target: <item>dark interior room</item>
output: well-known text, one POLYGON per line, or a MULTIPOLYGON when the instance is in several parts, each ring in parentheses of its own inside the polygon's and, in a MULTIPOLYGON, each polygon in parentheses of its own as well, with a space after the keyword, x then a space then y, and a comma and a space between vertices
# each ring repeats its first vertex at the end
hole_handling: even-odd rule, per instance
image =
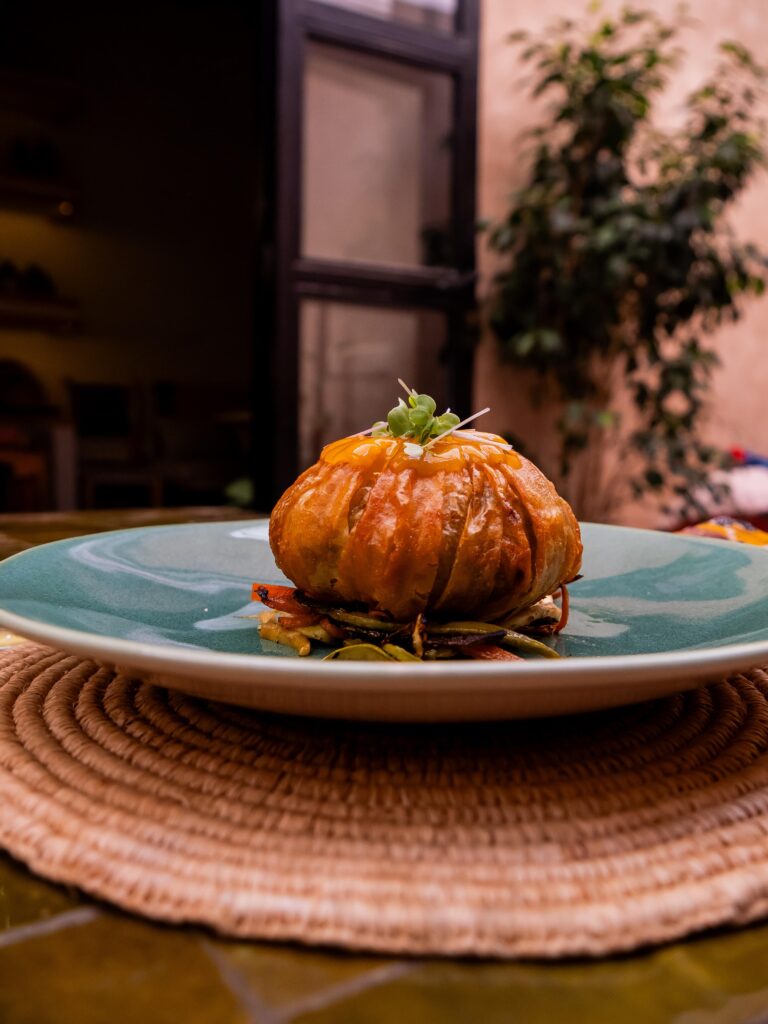
POLYGON ((253 359, 253 314, 255 213, 253 52, 256 38, 252 8, 240 3, 204 3, 154 5, 148 19, 136 8, 8 4, 0 12, 0 505, 7 511, 55 509, 223 504, 248 491, 253 359))

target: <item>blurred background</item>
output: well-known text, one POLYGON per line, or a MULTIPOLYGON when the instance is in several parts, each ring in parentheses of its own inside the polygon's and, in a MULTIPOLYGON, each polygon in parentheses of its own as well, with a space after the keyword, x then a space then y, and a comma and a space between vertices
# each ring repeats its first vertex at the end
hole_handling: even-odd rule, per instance
MULTIPOLYGON (((547 96, 531 97, 531 79, 508 37, 520 29, 538 32, 563 12, 554 0, 260 0, 154 4, 150 13, 122 5, 5 4, 0 11, 0 512, 238 504, 264 511, 329 440, 368 427, 396 401, 398 376, 465 416, 488 404, 493 412, 479 424, 511 438, 558 478, 557 425, 563 398, 537 369, 510 360, 489 320, 497 272, 510 263, 477 224, 504 221, 514 194, 530 180, 531 157, 520 133, 547 120, 547 96)), ((728 510, 755 515, 768 511, 767 467, 733 456, 768 452, 763 406, 768 380, 764 343, 768 304, 751 300, 735 322, 718 322, 710 343, 721 359, 695 430, 725 457, 716 472, 751 469, 747 498, 734 486, 728 510)), ((710 72, 723 30, 748 44, 756 60, 768 59, 768 29, 760 0, 746 0, 734 10, 722 0, 700 0, 680 40, 686 55, 658 98, 658 120, 672 132, 684 125, 683 100, 710 72)), ((596 508, 596 517, 651 526, 688 515, 638 491, 596 505, 581 487, 582 514, 596 508)), ((768 181, 755 158, 729 213, 734 230, 758 242, 768 222, 768 181)), ((608 433, 588 444, 621 448, 608 433)), ((665 14, 667 4, 644 5, 665 14)))

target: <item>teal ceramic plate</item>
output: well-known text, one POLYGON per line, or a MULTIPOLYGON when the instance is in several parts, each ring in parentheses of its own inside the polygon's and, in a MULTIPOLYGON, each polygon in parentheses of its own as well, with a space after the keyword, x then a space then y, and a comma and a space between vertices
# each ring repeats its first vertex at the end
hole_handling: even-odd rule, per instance
POLYGON ((286 582, 271 560, 266 522, 218 523, 132 529, 62 541, 35 548, 0 563, 0 623, 22 635, 129 670, 145 678, 192 693, 257 708, 312 715, 407 720, 466 720, 556 714, 628 703, 692 687, 768 661, 768 551, 721 541, 599 525, 584 525, 584 578, 571 588, 572 610, 568 629, 555 643, 565 659, 493 664, 464 661, 417 664, 336 663, 298 657, 287 649, 261 640, 251 616, 262 608, 250 602, 251 581, 286 582))

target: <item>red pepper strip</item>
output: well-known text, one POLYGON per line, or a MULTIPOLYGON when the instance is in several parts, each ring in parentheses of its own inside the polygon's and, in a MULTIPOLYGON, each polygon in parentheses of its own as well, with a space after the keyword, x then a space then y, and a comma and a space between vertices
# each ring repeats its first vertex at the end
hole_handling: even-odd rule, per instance
POLYGON ((569 596, 567 586, 563 583, 561 586, 561 614, 560 619, 555 626, 553 631, 555 634, 561 632, 567 624, 569 615, 569 596))
POLYGON ((463 656, 471 658, 483 660, 506 661, 523 661, 526 660, 514 654, 507 650, 492 644, 484 643, 475 643, 458 649, 463 656))
POLYGON ((255 582, 252 587, 252 600, 262 602, 272 609, 291 613, 295 615, 304 616, 308 614, 307 608, 299 603, 295 597, 296 590, 290 587, 277 585, 266 585, 255 582))
POLYGON ((332 638, 340 640, 345 639, 349 634, 337 624, 326 618, 321 618, 320 623, 332 638))

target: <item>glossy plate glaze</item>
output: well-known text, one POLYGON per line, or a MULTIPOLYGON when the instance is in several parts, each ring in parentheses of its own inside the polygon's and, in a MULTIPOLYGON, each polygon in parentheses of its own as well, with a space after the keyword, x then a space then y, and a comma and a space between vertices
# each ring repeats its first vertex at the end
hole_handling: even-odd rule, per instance
POLYGON ((263 608, 249 600, 251 581, 286 582, 275 566, 267 540, 266 521, 139 528, 61 541, 29 550, 0 563, 0 623, 21 635, 134 672, 152 681, 198 695, 257 708, 308 715, 410 721, 474 720, 558 714, 630 703, 689 688, 768 661, 768 552, 728 542, 601 525, 584 525, 584 578, 571 587, 571 616, 567 631, 554 642, 566 659, 497 664, 465 660, 421 664, 325 663, 320 648, 312 658, 299 658, 290 650, 260 639, 252 616, 263 608))

